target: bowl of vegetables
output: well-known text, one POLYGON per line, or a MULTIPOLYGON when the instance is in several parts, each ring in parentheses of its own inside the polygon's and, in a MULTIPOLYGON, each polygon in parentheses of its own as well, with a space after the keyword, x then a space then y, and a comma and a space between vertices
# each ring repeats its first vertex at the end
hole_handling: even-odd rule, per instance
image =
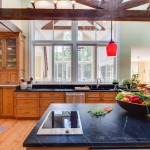
POLYGON ((121 107, 128 112, 136 115, 143 115, 150 114, 150 95, 145 95, 139 92, 120 92, 122 93, 118 93, 116 97, 116 100, 117 102, 120 106, 121 107))

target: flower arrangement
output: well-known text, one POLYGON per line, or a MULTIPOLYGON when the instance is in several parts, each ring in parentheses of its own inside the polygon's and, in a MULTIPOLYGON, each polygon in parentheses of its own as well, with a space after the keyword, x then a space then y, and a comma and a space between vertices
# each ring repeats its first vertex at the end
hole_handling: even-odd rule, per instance
POLYGON ((31 76, 30 79, 26 81, 26 79, 21 78, 20 88, 23 89, 32 88, 32 84, 33 78, 31 76))
POLYGON ((21 78, 21 83, 24 82, 32 82, 33 80, 33 78, 31 76, 30 79, 26 81, 26 79, 21 78))

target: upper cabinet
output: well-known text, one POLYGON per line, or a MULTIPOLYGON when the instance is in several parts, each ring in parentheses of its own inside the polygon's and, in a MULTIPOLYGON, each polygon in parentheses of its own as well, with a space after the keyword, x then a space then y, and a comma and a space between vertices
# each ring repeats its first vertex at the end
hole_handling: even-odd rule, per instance
POLYGON ((23 33, 17 33, 1 32, 0 35, 0 73, 0 84, 18 84, 21 77, 24 77, 24 41, 25 37, 21 34, 23 33))

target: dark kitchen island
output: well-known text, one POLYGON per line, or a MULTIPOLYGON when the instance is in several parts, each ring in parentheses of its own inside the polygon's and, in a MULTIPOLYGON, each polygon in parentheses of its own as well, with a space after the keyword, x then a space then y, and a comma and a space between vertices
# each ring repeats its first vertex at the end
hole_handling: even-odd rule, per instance
POLYGON ((142 116, 137 116, 129 114, 124 110, 117 104, 51 104, 47 110, 33 129, 26 139, 23 144, 24 147, 27 147, 27 150, 54 150, 54 149, 58 150, 62 149, 67 150, 78 150, 101 149, 150 149, 150 115, 142 116), (38 130, 50 110, 78 110, 80 114, 81 122, 83 130, 83 135, 37 135, 38 130), (97 108, 103 108, 106 107, 110 107, 114 109, 109 113, 104 116, 99 117, 95 117, 88 113, 89 110, 97 108))

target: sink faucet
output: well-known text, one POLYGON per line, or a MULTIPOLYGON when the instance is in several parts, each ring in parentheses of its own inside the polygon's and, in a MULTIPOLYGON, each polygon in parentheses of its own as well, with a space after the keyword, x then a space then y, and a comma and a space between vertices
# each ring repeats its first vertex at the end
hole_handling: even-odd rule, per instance
POLYGON ((97 89, 99 87, 99 83, 103 83, 102 82, 103 81, 99 78, 97 78, 97 89), (100 82, 99 82, 99 81, 100 81, 100 82))

